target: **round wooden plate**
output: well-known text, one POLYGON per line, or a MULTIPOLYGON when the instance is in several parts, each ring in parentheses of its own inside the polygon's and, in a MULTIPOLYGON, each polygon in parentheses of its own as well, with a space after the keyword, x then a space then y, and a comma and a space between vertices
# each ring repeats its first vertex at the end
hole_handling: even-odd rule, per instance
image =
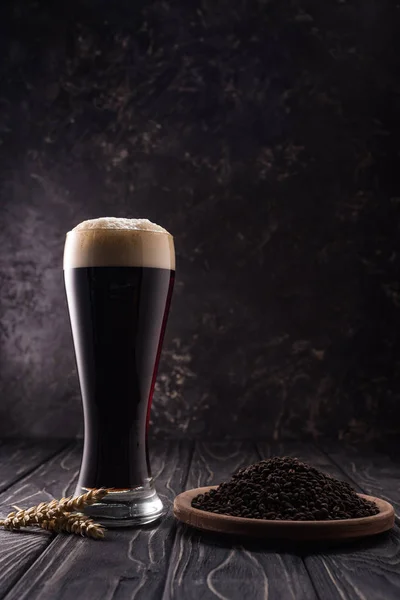
POLYGON ((394 525, 394 511, 393 506, 384 500, 370 496, 359 494, 362 498, 375 502, 379 509, 379 513, 373 516, 353 519, 317 521, 283 521, 254 519, 215 514, 197 509, 191 506, 192 499, 199 494, 203 494, 217 486, 192 489, 182 493, 175 498, 174 505, 174 514, 177 519, 191 526, 201 530, 252 537, 304 541, 329 541, 361 538, 381 533, 390 530, 394 525))

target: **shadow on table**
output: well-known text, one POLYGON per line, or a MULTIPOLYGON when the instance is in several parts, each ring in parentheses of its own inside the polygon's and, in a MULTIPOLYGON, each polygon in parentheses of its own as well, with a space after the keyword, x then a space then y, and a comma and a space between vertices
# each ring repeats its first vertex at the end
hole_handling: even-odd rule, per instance
POLYGON ((278 539, 271 539, 261 540, 224 534, 219 534, 197 530, 183 524, 178 524, 179 531, 185 540, 192 543, 200 543, 206 546, 229 548, 239 547, 245 550, 253 552, 275 552, 295 554, 302 557, 318 554, 341 553, 350 553, 373 550, 391 544, 398 546, 398 536, 392 531, 387 532, 359 540, 352 540, 316 542, 289 541, 278 539))

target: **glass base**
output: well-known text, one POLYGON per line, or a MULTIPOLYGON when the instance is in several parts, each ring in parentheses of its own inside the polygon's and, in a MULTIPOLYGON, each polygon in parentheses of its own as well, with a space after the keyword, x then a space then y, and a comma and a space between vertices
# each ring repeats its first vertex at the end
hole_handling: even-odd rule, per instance
MULTIPOLYGON (((92 518, 97 522, 109 528, 116 527, 121 527, 138 526, 150 523, 163 515, 163 505, 153 486, 152 479, 147 479, 143 486, 131 489, 111 491, 99 502, 85 508, 83 513, 92 518)), ((76 490, 76 495, 88 492, 89 488, 78 486, 76 490)))

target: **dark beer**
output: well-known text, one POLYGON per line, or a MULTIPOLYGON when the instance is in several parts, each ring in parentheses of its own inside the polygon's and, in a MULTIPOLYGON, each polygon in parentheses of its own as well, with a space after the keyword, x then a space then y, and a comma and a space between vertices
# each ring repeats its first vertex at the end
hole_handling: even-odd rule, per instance
POLYGON ((122 489, 129 489, 139 485, 149 476, 146 437, 149 413, 174 279, 174 272, 166 269, 134 267, 83 267, 65 270, 65 280, 86 418, 85 439, 85 452, 80 477, 80 486, 90 488, 104 487, 122 489))
POLYGON ((68 234, 64 254, 64 276, 84 411, 85 428, 83 456, 77 491, 102 487, 114 489, 98 506, 90 509, 93 515, 104 520, 111 519, 117 525, 149 522, 161 514, 162 504, 155 492, 151 478, 147 446, 147 433, 151 404, 174 281, 175 258, 172 236, 162 228, 145 220, 136 220, 105 218, 82 223, 68 234))

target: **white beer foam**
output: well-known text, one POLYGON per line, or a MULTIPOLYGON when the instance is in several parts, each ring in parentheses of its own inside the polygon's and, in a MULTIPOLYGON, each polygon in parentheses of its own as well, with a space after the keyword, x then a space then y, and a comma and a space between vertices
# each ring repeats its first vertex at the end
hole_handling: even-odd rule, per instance
POLYGON ((134 219, 110 217, 99 218, 83 221, 74 228, 73 231, 81 230, 104 229, 120 230, 149 231, 158 232, 168 234, 168 231, 162 227, 154 223, 147 219, 134 219))
POLYGON ((130 266, 175 269, 175 256, 173 238, 166 229, 146 219, 132 219, 108 217, 84 221, 79 224, 67 234, 64 252, 64 269, 83 267, 108 266, 130 266))

